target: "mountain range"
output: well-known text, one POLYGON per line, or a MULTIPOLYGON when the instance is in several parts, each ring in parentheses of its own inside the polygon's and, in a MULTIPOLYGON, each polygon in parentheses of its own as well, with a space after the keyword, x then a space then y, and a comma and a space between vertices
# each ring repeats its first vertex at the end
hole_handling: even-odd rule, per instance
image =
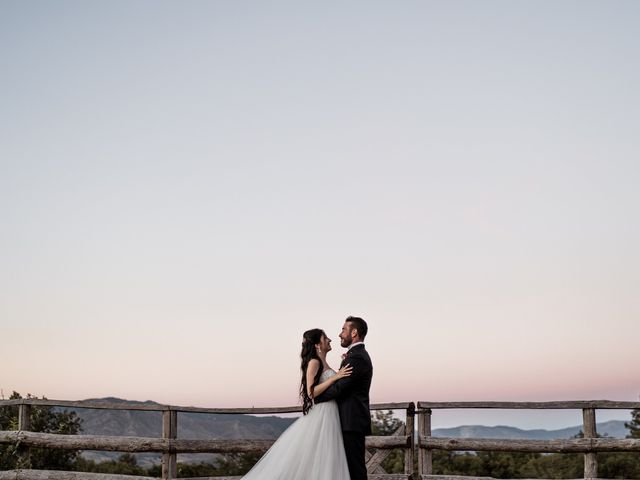
MULTIPOLYGON (((230 439, 276 439, 296 418, 285 418, 274 416, 257 416, 237 414, 209 414, 184 412, 178 414, 178 438, 203 439, 207 438, 230 439)), ((97 435, 120 435, 150 437, 160 437, 162 433, 162 412, 119 410, 104 410, 77 408, 67 408, 66 410, 75 411, 82 420, 82 434, 97 435)), ((581 431, 582 425, 553 430, 536 429, 528 430, 507 426, 464 425, 456 427, 434 429, 432 435, 438 437, 516 439, 556 439, 571 438, 581 431)), ((612 420, 597 424, 597 430, 600 435, 623 439, 629 433, 622 420, 612 420)), ((190 463, 205 461, 210 462, 217 458, 218 454, 182 454, 178 456, 179 462, 190 463)), ((121 454, 112 452, 83 451, 82 456, 95 461, 113 460, 121 454)), ((146 467, 160 463, 161 455, 153 453, 135 454, 139 465, 146 467)), ((89 400, 110 403, 134 403, 150 405, 161 405, 152 401, 134 402, 112 397, 89 400)))
MULTIPOLYGON (((560 439, 565 439, 573 437, 582 431, 582 426, 576 426, 553 430, 537 429, 526 430, 508 426, 494 426, 466 425, 450 428, 441 428, 433 430, 432 435, 436 437, 471 438, 519 439, 539 440, 560 439)), ((625 425, 625 421, 619 420, 613 420, 605 422, 597 423, 596 428, 599 435, 615 438, 625 438, 629 432, 625 425)))
MULTIPOLYGON (((274 416, 257 416, 237 414, 211 414, 178 412, 178 438, 203 439, 276 439, 296 418, 285 418, 274 416)), ((74 411, 82 421, 82 434, 91 435, 162 437, 162 413, 158 411, 114 410, 75 408, 64 408, 69 411, 74 411)), ((220 456, 216 454, 178 454, 178 460, 185 463, 211 462, 220 456)), ((84 451, 81 456, 97 462, 117 459, 121 454, 116 452, 84 451)), ((161 462, 161 454, 151 453, 134 454, 140 466, 147 467, 161 462)), ((153 401, 139 402, 110 397, 89 399, 87 401, 107 403, 133 403, 145 405, 161 405, 153 401)))

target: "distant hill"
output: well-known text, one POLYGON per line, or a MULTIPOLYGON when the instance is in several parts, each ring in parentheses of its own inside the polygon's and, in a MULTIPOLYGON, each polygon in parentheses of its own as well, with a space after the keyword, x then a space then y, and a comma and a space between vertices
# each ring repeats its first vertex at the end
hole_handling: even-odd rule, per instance
MULTIPOLYGON (((276 438, 296 419, 273 416, 264 416, 258 417, 249 415, 229 414, 210 414, 178 412, 178 438, 202 439, 206 438, 253 439, 276 438)), ((105 410, 72 408, 83 420, 82 428, 84 434, 107 435, 129 435, 151 437, 160 437, 162 433, 162 413, 151 411, 105 410)), ((109 397, 98 399, 88 399, 88 401, 110 403, 131 403, 143 405, 161 405, 152 401, 138 402, 109 397)))
MULTIPOLYGON (((228 439, 276 439, 296 418, 283 418, 275 416, 260 416, 228 414, 178 413, 178 438, 201 439, 211 438, 228 439)), ((162 437, 162 413, 151 411, 107 410, 76 408, 67 408, 67 410, 76 412, 82 420, 82 433, 90 435, 113 435, 153 437, 162 437)), ((115 452, 84 451, 82 456, 95 461, 102 461, 115 459, 122 454, 115 452)), ((135 454, 139 465, 146 467, 160 463, 162 455, 153 453, 135 454)), ((214 460, 218 454, 179 454, 179 461, 187 463, 214 460)), ((94 402, 111 403, 132 403, 146 405, 161 405, 152 401, 130 401, 112 397, 87 399, 94 402)))
MULTIPOLYGON (((178 437, 194 439, 216 438, 223 439, 276 439, 296 418, 285 418, 274 416, 260 416, 229 414, 178 413, 178 437)), ((153 437, 160 437, 162 433, 162 412, 117 410, 105 410, 69 408, 70 411, 75 411, 82 420, 82 433, 96 435, 119 435, 153 437)), ((581 426, 569 427, 556 430, 546 430, 540 429, 526 430, 508 426, 492 426, 469 425, 452 428, 433 429, 433 435, 439 437, 471 438, 522 439, 560 439, 573 437, 581 430, 581 426)), ((623 421, 614 420, 596 424, 599 434, 615 438, 624 438, 628 433, 623 421)), ((218 454, 180 454, 178 460, 185 463, 214 460, 218 454)), ((151 453, 135 454, 139 464, 146 467, 160 463, 162 455, 151 453)), ((104 452, 84 451, 83 456, 96 461, 103 461, 117 458, 120 454, 115 452, 104 452)), ((133 403, 149 405, 161 405, 152 401, 134 402, 112 397, 95 399, 87 399, 95 402, 114 403, 133 403)))
MULTIPOLYGON (((508 426, 492 426, 471 425, 448 428, 433 429, 432 435, 438 437, 469 438, 523 439, 537 440, 560 439, 565 439, 573 437, 582 430, 582 426, 577 426, 554 430, 535 429, 531 430, 526 430, 508 426)), ((622 420, 613 420, 596 424, 596 429, 598 434, 614 438, 624 438, 629 433, 622 420)))

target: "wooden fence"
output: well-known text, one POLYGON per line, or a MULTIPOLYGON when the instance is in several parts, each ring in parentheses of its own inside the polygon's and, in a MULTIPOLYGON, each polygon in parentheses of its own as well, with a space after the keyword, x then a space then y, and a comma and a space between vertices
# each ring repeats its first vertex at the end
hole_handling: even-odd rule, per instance
POLYGON ((418 437, 417 441, 418 457, 418 478, 434 480, 444 479, 451 480, 455 478, 467 480, 478 480, 486 477, 474 477, 468 476, 458 477, 434 475, 432 471, 432 450, 470 451, 534 452, 539 453, 584 453, 584 479, 598 479, 597 466, 597 452, 640 452, 640 439, 625 439, 597 438, 596 425, 596 409, 640 409, 640 402, 621 402, 601 400, 597 401, 518 402, 434 402, 422 401, 417 403, 418 437), (497 439, 475 438, 466 439, 435 437, 431 436, 431 419, 433 410, 442 409, 581 409, 583 413, 583 438, 554 440, 497 439))
MULTIPOLYGON (((563 453, 584 453, 584 479, 597 479, 597 452, 640 452, 640 439, 623 439, 597 438, 595 413, 597 409, 640 409, 640 402, 616 402, 602 401, 536 402, 418 402, 416 410, 414 402, 377 404, 371 406, 372 410, 405 410, 407 423, 390 436, 371 436, 366 439, 367 448, 374 453, 367 452, 367 468, 370 480, 404 480, 410 478, 424 480, 478 480, 483 477, 434 475, 432 471, 432 454, 433 450, 563 453), (582 409, 584 438, 556 440, 493 439, 481 438, 468 439, 435 437, 431 436, 431 419, 433 410, 442 409, 582 409), (404 474, 387 474, 381 465, 393 449, 402 449, 404 453, 404 474), (414 471, 414 454, 418 455, 417 472, 414 471), (418 431, 416 438, 414 418, 417 414, 418 431)), ((226 414, 259 414, 300 413, 300 407, 252 408, 205 408, 125 403, 110 404, 101 402, 20 399, 0 401, 0 406, 17 406, 19 410, 18 431, 0 431, 0 444, 12 444, 18 446, 23 455, 28 456, 28 447, 127 452, 162 452, 162 479, 177 478, 177 453, 231 453, 264 452, 273 444, 274 440, 177 439, 178 412, 226 414), (33 406, 45 406, 118 410, 162 411, 162 438, 119 436, 46 434, 30 431, 30 414, 33 406)), ((21 470, 0 471, 0 480, 12 479, 29 480, 51 479, 56 480, 93 479, 114 480, 150 480, 152 477, 74 472, 46 471, 25 469, 21 470)), ((242 477, 209 477, 213 480, 230 480, 242 477)))
MULTIPOLYGON (((178 412, 218 414, 258 414, 301 413, 301 407, 249 408, 205 408, 129 403, 114 403, 29 399, 0 400, 0 406, 18 406, 18 431, 0 431, 0 444, 14 444, 24 457, 28 457, 28 447, 60 449, 110 451, 138 453, 143 452, 162 452, 162 479, 177 479, 177 453, 236 453, 265 452, 276 440, 194 439, 177 439, 178 412), (66 435, 32 432, 30 428, 31 409, 35 406, 120 410, 162 411, 162 438, 124 436, 82 435, 66 435)), ((414 423, 415 403, 379 403, 371 406, 371 410, 404 410, 406 414, 406 432, 404 424, 390 436, 366 436, 366 447, 374 453, 366 452, 368 477, 372 480, 405 480, 410 478, 414 468, 415 436, 411 434, 415 430, 414 423), (404 450, 404 474, 387 474, 381 465, 394 448, 404 450)), ((62 480, 91 479, 116 480, 149 480, 153 477, 23 469, 22 470, 0 471, 0 480, 39 480, 43 479, 62 480)), ((224 480, 238 479, 242 477, 205 477, 214 480, 224 480)))

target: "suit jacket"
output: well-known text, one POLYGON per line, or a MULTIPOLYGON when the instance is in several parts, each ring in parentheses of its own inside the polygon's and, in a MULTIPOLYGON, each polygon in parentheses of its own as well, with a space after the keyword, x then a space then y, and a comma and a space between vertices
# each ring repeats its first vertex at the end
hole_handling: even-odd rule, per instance
POLYGON ((354 367, 350 376, 339 379, 315 399, 316 404, 335 399, 338 404, 342 430, 362 433, 366 435, 371 435, 371 425, 369 393, 373 372, 371 360, 363 343, 350 349, 341 363, 341 367, 348 364, 354 367))

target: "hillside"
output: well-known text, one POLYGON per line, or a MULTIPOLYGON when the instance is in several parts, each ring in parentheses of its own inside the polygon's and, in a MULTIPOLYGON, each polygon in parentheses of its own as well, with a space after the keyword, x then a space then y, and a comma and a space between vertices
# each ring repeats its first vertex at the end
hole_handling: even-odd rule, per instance
MULTIPOLYGON (((182 413, 178 412, 178 437, 194 439, 216 438, 225 439, 269 439, 276 438, 296 419, 271 416, 253 416, 249 415, 182 413)), ((162 433, 162 413, 149 411, 108 410, 72 408, 82 420, 82 433, 92 435, 118 435, 152 437, 160 437, 162 433)), ((84 451, 83 456, 95 461, 103 461, 117 458, 121 454, 112 452, 84 451)), ((162 455, 153 453, 135 454, 139 464, 146 467, 160 462, 162 455)), ((216 458, 217 454, 183 454, 178 456, 181 462, 211 461, 216 458)), ((87 399, 95 402, 114 403, 133 403, 149 405, 160 405, 152 401, 141 402, 124 400, 112 397, 96 399, 87 399)))
MULTIPOLYGON (((564 439, 573 437, 582 430, 582 426, 567 427, 562 429, 552 430, 537 429, 527 430, 509 426, 491 426, 470 425, 451 428, 446 428, 434 429, 432 434, 437 437, 472 438, 522 439, 538 440, 559 439, 564 439)), ((597 423, 596 427, 598 434, 614 438, 625 438, 628 432, 624 421, 618 420, 612 420, 607 422, 597 423)))

